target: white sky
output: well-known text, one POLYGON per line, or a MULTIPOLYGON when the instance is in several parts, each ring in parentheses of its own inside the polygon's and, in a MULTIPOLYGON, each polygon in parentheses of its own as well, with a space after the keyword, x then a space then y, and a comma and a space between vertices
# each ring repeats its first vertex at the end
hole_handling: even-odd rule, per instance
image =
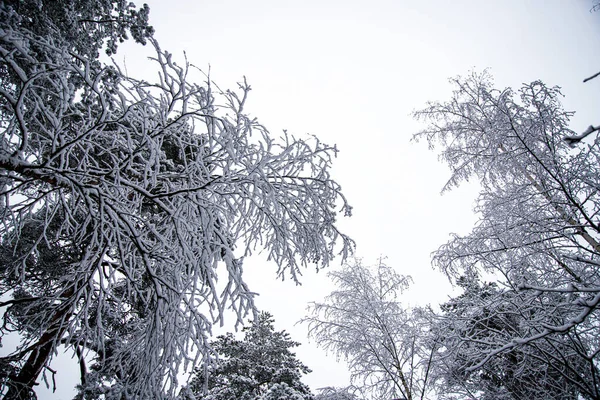
MULTIPOLYGON (((337 144, 340 151, 333 173, 354 208, 354 217, 340 220, 340 227, 357 241, 357 255, 372 263, 381 255, 387 256, 387 263, 416 280, 409 301, 416 303, 444 301, 450 289, 443 276, 430 268, 430 253, 447 240, 450 232, 467 233, 475 220, 471 211, 476 188, 471 186, 440 196, 439 192, 450 173, 424 145, 408 142, 420 126, 408 115, 429 100, 446 100, 451 92, 446 78, 489 67, 499 87, 514 86, 537 79, 563 88, 565 109, 578 111, 571 128, 582 132, 590 123, 600 124, 600 78, 583 85, 582 80, 600 70, 600 13, 590 14, 591 0, 488 0, 432 1, 376 0, 364 1, 270 0, 247 1, 149 0, 151 21, 160 44, 182 61, 184 49, 190 61, 205 70, 210 63, 212 79, 222 88, 232 88, 245 75, 253 88, 246 109, 277 136, 284 128, 296 135, 315 134, 324 142, 337 144)), ((246 278, 252 289, 260 293, 257 305, 275 316, 277 330, 286 329, 294 340, 305 343, 295 350, 300 360, 314 370, 305 380, 312 388, 348 385, 346 368, 307 341, 305 327, 293 325, 304 315, 307 302, 320 299, 333 289, 324 271, 316 275, 313 268, 305 272, 302 286, 275 280, 276 266, 257 259, 245 261, 246 278)), ((130 75, 147 74, 140 61, 149 50, 124 44, 117 55, 117 62, 125 60, 130 75)), ((76 366, 57 373, 59 391, 53 396, 40 392, 40 398, 72 399, 71 384, 79 379, 76 366)))

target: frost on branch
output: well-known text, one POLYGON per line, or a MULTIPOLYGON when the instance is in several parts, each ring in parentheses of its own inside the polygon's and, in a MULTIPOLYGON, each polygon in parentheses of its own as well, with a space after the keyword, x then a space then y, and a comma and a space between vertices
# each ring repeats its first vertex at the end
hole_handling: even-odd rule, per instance
MULTIPOLYGON (((543 319, 549 317, 541 305, 557 300, 559 295, 541 295, 537 302, 517 292, 503 289, 497 283, 481 283, 474 277, 464 277, 457 282, 464 292, 441 306, 442 313, 433 319, 432 332, 436 336, 441 349, 434 359, 432 373, 440 385, 440 399, 475 398, 504 399, 524 398, 539 399, 577 399, 579 394, 586 398, 597 398, 597 370, 591 351, 590 338, 581 327, 574 328, 568 335, 548 335, 542 340, 526 340, 528 336, 539 331, 532 315, 537 311, 543 319), (481 363, 489 353, 490 346, 500 346, 504 343, 517 344, 520 340, 529 341, 525 345, 513 346, 481 363)), ((556 309, 555 322, 565 317, 556 309)))
POLYGON ((343 388, 327 387, 317 389, 320 392, 315 396, 315 400, 360 400, 360 398, 353 393, 355 388, 349 387, 343 388))
POLYGON ((202 355, 211 324, 223 321, 225 310, 232 309, 239 320, 254 309, 253 294, 242 279, 242 257, 262 248, 279 267, 279 275, 297 279, 301 267, 311 262, 325 267, 338 252, 345 257, 354 244, 334 226, 339 211, 350 214, 350 207, 328 171, 337 150, 312 138, 306 141, 286 134, 277 139, 243 110, 251 86, 243 81, 236 91, 219 91, 209 82, 197 85, 188 78, 196 71, 189 64, 179 64, 155 43, 158 81, 146 82, 127 77, 117 67, 104 67, 25 30, 2 24, 0 28, 0 66, 3 78, 0 85, 0 198, 2 263, 0 285, 2 295, 11 294, 13 298, 0 304, 5 312, 2 335, 16 329, 24 338, 16 352, 0 359, 1 364, 14 371, 5 383, 15 389, 29 390, 59 344, 67 345, 79 357, 83 387, 95 381, 101 392, 146 398, 174 394, 177 371, 202 355), (89 369, 84 358, 95 358, 89 369))
POLYGON ((453 351, 473 345, 469 360, 463 360, 468 371, 479 371, 485 364, 518 352, 526 357, 515 368, 527 369, 532 357, 538 357, 536 364, 569 362, 561 378, 566 387, 575 384, 582 395, 599 397, 600 387, 597 380, 590 386, 581 385, 590 374, 597 376, 600 290, 600 140, 597 136, 572 149, 564 138, 582 139, 567 127, 572 113, 564 111, 560 103, 561 92, 538 81, 525 85, 517 92, 510 89, 498 90, 493 87, 490 77, 486 73, 453 80, 456 88, 450 101, 432 103, 414 115, 430 124, 415 138, 427 140, 431 147, 439 146, 441 159, 451 168, 452 175, 445 189, 449 189, 468 179, 477 178, 482 187, 475 210, 481 216, 470 234, 463 237, 455 235, 434 254, 434 264, 455 280, 489 274, 496 276, 501 287, 488 319, 503 321, 507 314, 514 313, 517 327, 505 326, 501 333, 496 329, 484 329, 475 338, 466 327, 458 328, 453 324, 462 321, 448 315, 448 321, 453 328, 442 335, 455 335, 453 351))
POLYGON ((301 321, 308 325, 309 337, 315 338, 316 344, 348 362, 352 383, 358 385, 362 393, 374 399, 386 399, 402 397, 409 399, 423 399, 429 388, 428 372, 431 360, 431 352, 423 346, 421 339, 425 337, 425 329, 419 316, 421 309, 406 310, 399 301, 399 295, 409 286, 410 278, 400 275, 381 261, 373 267, 363 265, 357 258, 352 264, 346 264, 340 271, 331 271, 329 275, 337 288, 321 303, 313 303, 309 306, 310 314, 301 321))
POLYGON ((205 359, 195 373, 188 387, 184 389, 186 393, 185 400, 228 400, 232 399, 253 400, 313 400, 309 387, 301 381, 303 375, 310 372, 309 368, 299 361, 290 349, 301 344, 291 340, 290 335, 284 331, 275 331, 273 318, 269 313, 261 312, 251 325, 243 328, 244 336, 243 340, 236 339, 232 333, 220 336, 211 345, 218 355, 216 359, 205 359))

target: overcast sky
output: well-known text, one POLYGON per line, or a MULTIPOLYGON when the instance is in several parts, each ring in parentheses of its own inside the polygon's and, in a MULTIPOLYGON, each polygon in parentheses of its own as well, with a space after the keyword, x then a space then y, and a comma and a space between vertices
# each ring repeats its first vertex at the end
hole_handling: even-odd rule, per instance
MULTIPOLYGON (((354 208, 354 217, 339 220, 341 228, 357 242, 357 255, 370 264, 387 255, 387 264, 416 280, 408 300, 413 303, 437 303, 447 298, 450 288, 443 276, 430 268, 430 253, 447 240, 450 232, 467 233, 476 219, 472 211, 476 186, 466 187, 440 196, 440 190, 450 174, 424 143, 410 143, 410 138, 420 127, 409 115, 429 100, 445 100, 451 93, 447 78, 489 68, 499 87, 519 87, 521 83, 538 79, 563 88, 565 109, 577 111, 571 128, 582 132, 588 125, 600 123, 600 78, 583 85, 582 80, 600 70, 600 13, 590 14, 591 0, 415 1, 395 0, 345 1, 252 1, 149 0, 151 21, 161 46, 182 60, 184 50, 189 61, 206 70, 210 64, 211 77, 222 88, 235 88, 235 83, 246 76, 253 89, 246 108, 276 136, 284 129, 298 136, 313 134, 328 143, 336 143, 340 151, 333 173, 354 208)), ((296 349, 298 357, 314 371, 304 380, 314 389, 325 386, 346 386, 349 380, 345 367, 307 342, 305 326, 293 326, 304 314, 307 301, 320 300, 332 289, 324 270, 315 275, 313 267, 304 273, 301 286, 275 280, 276 267, 259 258, 246 260, 245 274, 251 288, 260 293, 256 305, 274 315, 277 329, 286 329, 302 346, 296 349)), ((130 75, 149 74, 141 62, 150 50, 124 44, 115 59, 126 63, 130 75)), ((71 399, 71 385, 65 381, 70 375, 75 383, 79 376, 76 367, 58 372, 59 392, 54 398, 71 399)))

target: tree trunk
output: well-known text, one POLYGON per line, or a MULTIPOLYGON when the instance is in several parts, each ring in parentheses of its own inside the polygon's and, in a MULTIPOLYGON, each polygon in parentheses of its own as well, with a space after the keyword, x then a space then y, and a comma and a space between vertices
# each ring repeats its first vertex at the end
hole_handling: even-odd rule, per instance
MULTIPOLYGON (((50 325, 30 351, 29 357, 16 376, 14 375, 10 376, 7 383, 9 389, 3 400, 28 400, 32 398, 33 387, 42 370, 47 363, 56 345, 60 340, 67 326, 66 322, 69 320, 73 313, 70 302, 68 300, 66 304, 57 310, 52 318, 50 325)), ((72 296, 74 292, 72 288, 64 294, 68 296, 72 296)))

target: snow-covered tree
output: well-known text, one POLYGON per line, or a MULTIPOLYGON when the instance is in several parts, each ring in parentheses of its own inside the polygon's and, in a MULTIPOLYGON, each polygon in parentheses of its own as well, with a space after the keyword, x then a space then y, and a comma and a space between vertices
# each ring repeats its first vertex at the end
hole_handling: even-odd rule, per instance
POLYGON ((211 346, 217 354, 217 359, 206 358, 196 372, 188 388, 185 390, 187 398, 210 400, 309 400, 313 398, 309 388, 301 380, 302 375, 310 372, 309 368, 302 364, 290 350, 300 344, 292 340, 286 331, 275 331, 273 316, 263 311, 250 326, 243 328, 244 336, 243 340, 239 340, 231 333, 218 337, 211 346))
MULTIPOLYGON (((194 84, 192 74, 200 72, 186 63, 179 64, 143 30, 145 14, 133 14, 125 2, 65 2, 65 21, 52 12, 45 25, 54 34, 38 35, 34 14, 19 14, 35 2, 5 2, 0 5, 0 247, 0 293, 4 322, 0 327, 0 336, 15 331, 23 336, 18 349, 0 358, 0 379, 9 399, 30 397, 34 383, 61 344, 71 349, 80 363, 83 392, 111 398, 156 398, 175 394, 180 368, 197 361, 207 347, 210 325, 223 320, 225 310, 232 309, 239 322, 253 307, 253 295, 242 279, 242 257, 263 249, 279 267, 278 274, 296 279, 300 268, 311 261, 325 267, 336 253, 347 254, 353 242, 338 231, 334 222, 340 210, 349 214, 350 208, 329 171, 336 149, 313 138, 302 141, 284 132, 278 139, 243 111, 251 87, 244 81, 236 91, 219 91, 210 80, 194 84), (123 39, 128 28, 139 41, 150 40, 156 50, 157 82, 137 81, 114 66, 104 66, 96 58, 100 47, 84 49, 87 40, 75 43, 64 32, 78 32, 79 22, 105 31, 105 23, 115 24, 90 45, 100 46, 123 39), (124 25, 121 16, 101 21, 105 16, 84 11, 98 7, 124 7, 124 25), (84 360, 94 359, 89 369, 84 360)), ((51 11, 55 2, 39 2, 43 14, 51 11)))
POLYGON ((350 387, 344 388, 326 387, 318 389, 319 393, 313 398, 316 400, 361 400, 355 393, 357 391, 356 388, 350 387))
MULTIPOLYGON (((440 399, 472 398, 485 399, 578 399, 578 393, 589 393, 593 388, 594 377, 599 372, 589 356, 589 350, 577 335, 558 335, 517 347, 497 355, 481 366, 475 369, 470 368, 480 363, 486 354, 484 350, 491 342, 501 343, 516 337, 525 337, 530 334, 520 310, 520 298, 516 292, 500 289, 496 283, 481 283, 474 277, 464 277, 457 280, 464 293, 441 305, 441 314, 435 317, 431 332, 436 335, 440 350, 434 359, 432 371, 439 386, 440 399)), ((583 398, 597 398, 592 395, 583 398)))
POLYGON ((408 287, 410 278, 398 274, 390 267, 384 264, 382 260, 373 268, 363 265, 360 259, 355 259, 353 263, 346 263, 340 271, 333 271, 328 274, 337 288, 321 303, 317 302, 310 305, 310 314, 302 320, 309 327, 309 336, 315 339, 318 345, 348 361, 352 382, 358 386, 364 394, 376 399, 386 399, 402 397, 409 399, 423 399, 427 393, 431 351, 427 351, 419 339, 424 336, 426 327, 420 324, 419 309, 409 311, 403 308, 399 300, 400 293, 408 287))
MULTIPOLYGON (((434 264, 454 279, 464 276, 477 276, 482 273, 497 277, 499 287, 492 304, 481 299, 470 312, 490 322, 503 321, 501 329, 483 329, 474 337, 468 325, 477 322, 468 316, 452 322, 465 324, 441 335, 457 335, 451 351, 461 351, 459 347, 472 346, 471 364, 465 364, 467 372, 478 371, 488 363, 520 353, 514 368, 525 369, 535 365, 544 368, 555 360, 570 371, 562 373, 584 398, 599 398, 598 363, 600 325, 598 307, 600 300, 600 142, 593 126, 581 136, 568 129, 571 113, 564 111, 560 103, 561 92, 538 81, 523 86, 517 94, 512 89, 496 90, 488 74, 484 73, 453 80, 456 88, 450 101, 432 103, 414 115, 430 124, 415 138, 427 140, 431 147, 440 146, 440 157, 453 171, 445 190, 476 177, 482 186, 475 211, 481 216, 471 233, 463 237, 456 235, 434 254, 434 264)), ((545 379, 557 379, 551 374, 546 374, 545 379)), ((539 387, 546 387, 546 382, 538 382, 539 387)))
POLYGON ((4 6, 14 12, 13 16, 19 16, 13 22, 18 28, 27 30, 38 36, 50 36, 68 46, 79 54, 93 58, 97 58, 100 50, 104 49, 106 53, 110 55, 115 53, 119 44, 128 39, 130 35, 137 43, 145 43, 147 38, 152 36, 154 29, 148 25, 149 7, 145 4, 137 10, 134 3, 117 0, 66 0, 58 2, 50 0, 4 0, 4 6))

